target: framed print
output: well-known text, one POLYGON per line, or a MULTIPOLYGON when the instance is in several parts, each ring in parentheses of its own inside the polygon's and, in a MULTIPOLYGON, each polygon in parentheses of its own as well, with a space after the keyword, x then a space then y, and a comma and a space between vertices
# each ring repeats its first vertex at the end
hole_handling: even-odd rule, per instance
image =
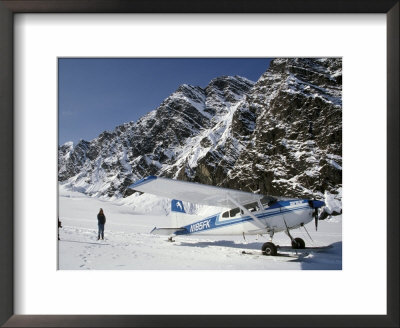
MULTIPOLYGON (((398 326, 398 178, 399 128, 398 83, 399 1, 353 1, 339 5, 333 1, 300 3, 296 1, 201 3, 150 1, 102 1, 80 2, 58 1, 1 1, 1 82, 2 119, 1 124, 1 202, 5 215, 0 221, 1 276, 0 321, 4 326, 159 326, 173 324, 179 326, 218 325, 277 326, 398 326), (158 270, 147 270, 114 270, 79 270, 74 263, 58 257, 53 218, 61 205, 57 194, 57 138, 61 116, 57 113, 58 93, 64 87, 59 84, 65 72, 84 71, 92 58, 173 58, 343 58, 343 266, 334 271, 246 270, 192 270, 158 270), (87 58, 74 67, 68 66, 72 58, 87 58), (302 300, 293 305, 287 295, 294 295, 302 300)), ((83 262, 93 250, 83 244, 79 250, 83 262)), ((204 222, 191 228, 200 230, 209 227, 204 222)), ((159 62, 152 61, 155 71, 159 62)), ((89 269, 96 268, 85 261, 89 269)), ((102 68, 109 65, 99 61, 102 68)), ((111 69, 107 76, 112 79, 111 69)))

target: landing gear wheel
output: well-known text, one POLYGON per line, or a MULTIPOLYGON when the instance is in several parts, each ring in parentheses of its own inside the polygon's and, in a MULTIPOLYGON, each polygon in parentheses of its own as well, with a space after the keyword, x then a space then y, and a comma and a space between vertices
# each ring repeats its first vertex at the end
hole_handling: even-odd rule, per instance
POLYGON ((295 249, 304 249, 305 247, 305 243, 303 239, 299 238, 295 238, 292 242, 292 248, 295 249))
POLYGON ((276 246, 272 243, 271 242, 267 242, 263 244, 262 249, 262 254, 268 256, 275 256, 277 254, 277 250, 276 246))

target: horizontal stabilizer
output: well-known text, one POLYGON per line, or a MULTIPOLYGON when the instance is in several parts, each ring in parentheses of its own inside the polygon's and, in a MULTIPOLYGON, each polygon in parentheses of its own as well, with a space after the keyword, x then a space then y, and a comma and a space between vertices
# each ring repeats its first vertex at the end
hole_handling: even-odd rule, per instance
POLYGON ((155 228, 149 233, 159 235, 171 235, 176 234, 176 232, 186 231, 186 229, 184 228, 155 228))

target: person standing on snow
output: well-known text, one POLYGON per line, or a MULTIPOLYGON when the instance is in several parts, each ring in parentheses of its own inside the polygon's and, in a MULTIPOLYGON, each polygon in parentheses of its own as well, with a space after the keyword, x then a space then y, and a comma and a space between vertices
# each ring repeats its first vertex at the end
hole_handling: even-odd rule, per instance
POLYGON ((98 222, 98 236, 97 240, 101 239, 100 238, 100 236, 103 241, 104 239, 104 228, 106 220, 106 218, 105 216, 102 208, 100 208, 100 210, 97 216, 98 222))
POLYGON ((60 220, 59 219, 58 217, 58 240, 60 240, 59 233, 59 228, 62 228, 62 224, 60 220))

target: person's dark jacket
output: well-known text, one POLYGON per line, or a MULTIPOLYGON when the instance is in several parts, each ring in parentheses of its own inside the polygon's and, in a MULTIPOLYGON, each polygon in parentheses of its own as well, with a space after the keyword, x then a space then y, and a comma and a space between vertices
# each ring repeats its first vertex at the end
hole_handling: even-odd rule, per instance
POLYGON ((106 218, 104 214, 99 214, 97 215, 98 223, 101 224, 105 224, 106 220, 106 218))

